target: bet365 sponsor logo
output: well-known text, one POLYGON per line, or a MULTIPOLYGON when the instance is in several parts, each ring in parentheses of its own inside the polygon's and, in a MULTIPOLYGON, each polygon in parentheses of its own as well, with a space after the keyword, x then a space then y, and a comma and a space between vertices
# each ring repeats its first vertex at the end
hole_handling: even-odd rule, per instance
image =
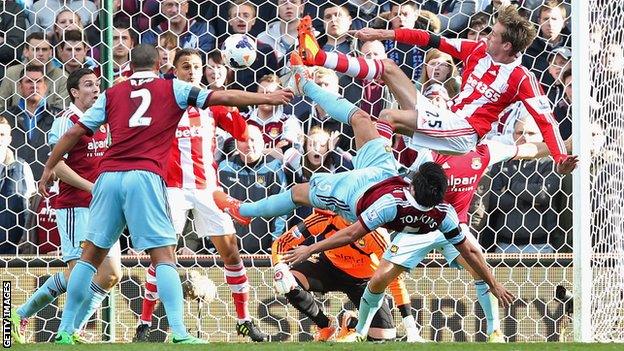
POLYGON ((474 88, 488 99, 493 102, 498 101, 501 95, 500 93, 493 89, 488 86, 488 85, 481 81, 476 79, 473 75, 470 75, 466 83, 474 88))

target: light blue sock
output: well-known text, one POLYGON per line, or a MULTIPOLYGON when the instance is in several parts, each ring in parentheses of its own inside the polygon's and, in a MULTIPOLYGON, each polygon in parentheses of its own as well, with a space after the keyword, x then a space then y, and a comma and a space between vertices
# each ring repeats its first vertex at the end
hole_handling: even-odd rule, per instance
POLYGON ((242 216, 251 217, 275 217, 291 213, 295 209, 298 207, 292 200, 292 189, 276 194, 255 202, 241 204, 239 211, 242 216))
POLYGON ((26 302, 17 309, 16 313, 22 318, 28 318, 32 316, 56 299, 60 295, 67 291, 67 283, 63 272, 58 272, 47 279, 43 285, 36 290, 26 302))
POLYGON ((381 307, 383 303, 384 293, 376 294, 372 293, 367 286, 361 299, 359 308, 358 323, 356 327, 356 331, 360 334, 364 336, 368 335, 368 332, 373 318, 377 312, 381 307))
POLYGON ((75 320, 79 311, 85 300, 90 299, 92 292, 90 288, 93 278, 96 272, 96 268, 89 263, 81 260, 78 260, 71 273, 67 286, 67 300, 63 310, 61 322, 58 330, 72 334, 75 330, 75 320))
POLYGON ((475 282, 477 298, 486 318, 487 324, 487 335, 491 334, 495 330, 500 329, 500 322, 499 317, 498 302, 496 298, 489 292, 489 287, 483 280, 479 280, 475 282))
POLYGON ((85 326, 91 317, 94 313, 99 307, 108 294, 108 292, 99 286, 94 282, 92 282, 90 288, 92 293, 89 299, 84 302, 76 316, 74 327, 77 330, 82 330, 85 326))
POLYGON ((161 263, 155 266, 157 286, 160 299, 164 306, 170 328, 177 337, 187 337, 188 333, 183 321, 184 309, 183 293, 179 276, 173 264, 161 263))
POLYGON ((327 114, 334 119, 342 123, 350 124, 350 116, 359 108, 343 97, 336 95, 323 89, 312 81, 308 80, 303 84, 303 90, 305 94, 322 107, 327 114))

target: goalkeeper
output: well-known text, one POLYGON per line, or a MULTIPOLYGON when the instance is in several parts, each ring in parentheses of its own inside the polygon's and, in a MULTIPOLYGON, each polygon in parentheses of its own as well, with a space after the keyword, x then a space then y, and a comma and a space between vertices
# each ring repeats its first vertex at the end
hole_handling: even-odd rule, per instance
MULTIPOLYGON (((383 253, 388 245, 389 239, 384 229, 371 231, 354 243, 338 248, 323 252, 290 268, 282 261, 282 254, 301 244, 307 245, 334 235, 338 231, 350 225, 346 220, 331 212, 318 210, 274 242, 272 246, 272 255, 275 273, 274 284, 277 292, 284 295, 294 307, 312 320, 318 328, 314 337, 315 341, 328 341, 336 334, 337 326, 319 307, 318 303, 311 292, 327 293, 333 291, 344 292, 357 308, 369 280, 378 266, 383 253)), ((401 276, 390 284, 390 290, 401 313, 409 342, 422 341, 412 315, 409 296, 401 276)), ((396 330, 388 303, 384 303, 373 319, 368 334, 369 338, 376 340, 388 340, 396 338, 396 330)), ((341 333, 345 333, 354 328, 358 320, 345 313, 341 325, 341 333)))

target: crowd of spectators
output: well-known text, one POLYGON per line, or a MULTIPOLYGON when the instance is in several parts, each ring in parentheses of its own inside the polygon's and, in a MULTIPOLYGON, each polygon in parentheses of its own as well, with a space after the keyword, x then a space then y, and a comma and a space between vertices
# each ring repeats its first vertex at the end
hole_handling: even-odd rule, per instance
MULTIPOLYGON (((534 72, 550 100, 564 140, 571 136, 571 50, 569 1, 547 0, 348 0, 227 0, 221 1, 153 0, 115 0, 112 50, 114 80, 130 76, 129 52, 138 42, 156 45, 161 55, 161 76, 173 79, 172 59, 179 48, 196 48, 205 54, 203 83, 212 89, 241 89, 266 93, 277 89, 289 53, 295 49, 299 19, 305 14, 312 15, 319 42, 324 50, 394 60, 424 95, 443 107, 458 94, 461 84, 462 63, 441 52, 391 42, 357 42, 348 31, 368 26, 379 28, 420 28, 454 38, 481 40, 488 34, 499 6, 515 3, 533 20, 540 33, 523 57, 522 65, 534 72), (236 32, 257 39, 258 56, 250 68, 236 71, 227 68, 218 49, 225 39, 236 32)), ((0 3, 0 254, 54 252, 59 237, 54 232, 54 201, 36 196, 34 182, 39 178, 48 155, 47 134, 57 113, 68 106, 67 75, 80 67, 94 68, 99 75, 104 56, 102 0, 10 0, 0 3)), ((352 128, 329 118, 319 106, 298 97, 289 107, 251 106, 244 113, 250 126, 248 142, 234 142, 226 135, 218 134, 218 172, 221 184, 233 196, 242 200, 257 200, 285 189, 296 182, 306 181, 313 172, 339 172, 352 169, 351 159, 355 153, 352 128)), ((473 207, 472 228, 487 251, 512 252, 571 251, 571 181, 555 173, 551 158, 532 161, 509 161, 492 168, 481 185, 473 207)), ((597 111, 601 108, 620 113, 624 80, 624 55, 622 46, 611 42, 605 46, 605 25, 593 25, 590 52, 595 63, 594 79, 606 83, 592 95, 603 97, 613 109, 594 101, 597 111)), ((319 67, 315 73, 315 82, 325 89, 340 94, 376 117, 382 109, 397 105, 382 81, 360 81, 319 67)), ((236 227, 244 253, 268 253, 273 239, 311 210, 303 208, 289 218, 254 219, 249 227, 236 227)), ((503 117, 507 124, 496 128, 513 143, 542 139, 531 118, 518 106, 503 117)), ((595 156, 601 158, 618 157, 603 151, 615 148, 604 140, 623 140, 605 120, 595 124, 595 156)), ((210 242, 183 243, 198 253, 211 252, 210 242)))

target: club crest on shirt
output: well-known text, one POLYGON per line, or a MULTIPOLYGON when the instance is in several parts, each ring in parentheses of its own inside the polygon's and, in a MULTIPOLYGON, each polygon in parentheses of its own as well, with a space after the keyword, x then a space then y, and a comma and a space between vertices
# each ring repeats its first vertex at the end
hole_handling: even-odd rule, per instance
POLYGON ((386 145, 385 147, 385 151, 389 153, 392 152, 392 147, 390 145, 386 145))
POLYGON ((103 125, 102 124, 99 128, 99 131, 103 133, 106 133, 107 131, 105 126, 103 125))
POLYGON ((359 240, 358 240, 357 244, 361 247, 365 247, 365 243, 366 244, 364 239, 362 238, 359 240))
POLYGON ((257 178, 257 183, 263 186, 267 183, 266 182, 265 176, 261 175, 258 175, 257 178))
POLYGON ((390 248, 390 252, 393 253, 397 253, 398 251, 398 246, 396 245, 392 245, 390 248))
POLYGON ((474 170, 478 170, 482 168, 482 162, 480 157, 475 157, 477 158, 473 158, 471 164, 471 168, 474 170))
POLYGON ((272 127, 269 132, 269 134, 272 138, 276 138, 280 133, 279 132, 279 128, 277 127, 272 127))

